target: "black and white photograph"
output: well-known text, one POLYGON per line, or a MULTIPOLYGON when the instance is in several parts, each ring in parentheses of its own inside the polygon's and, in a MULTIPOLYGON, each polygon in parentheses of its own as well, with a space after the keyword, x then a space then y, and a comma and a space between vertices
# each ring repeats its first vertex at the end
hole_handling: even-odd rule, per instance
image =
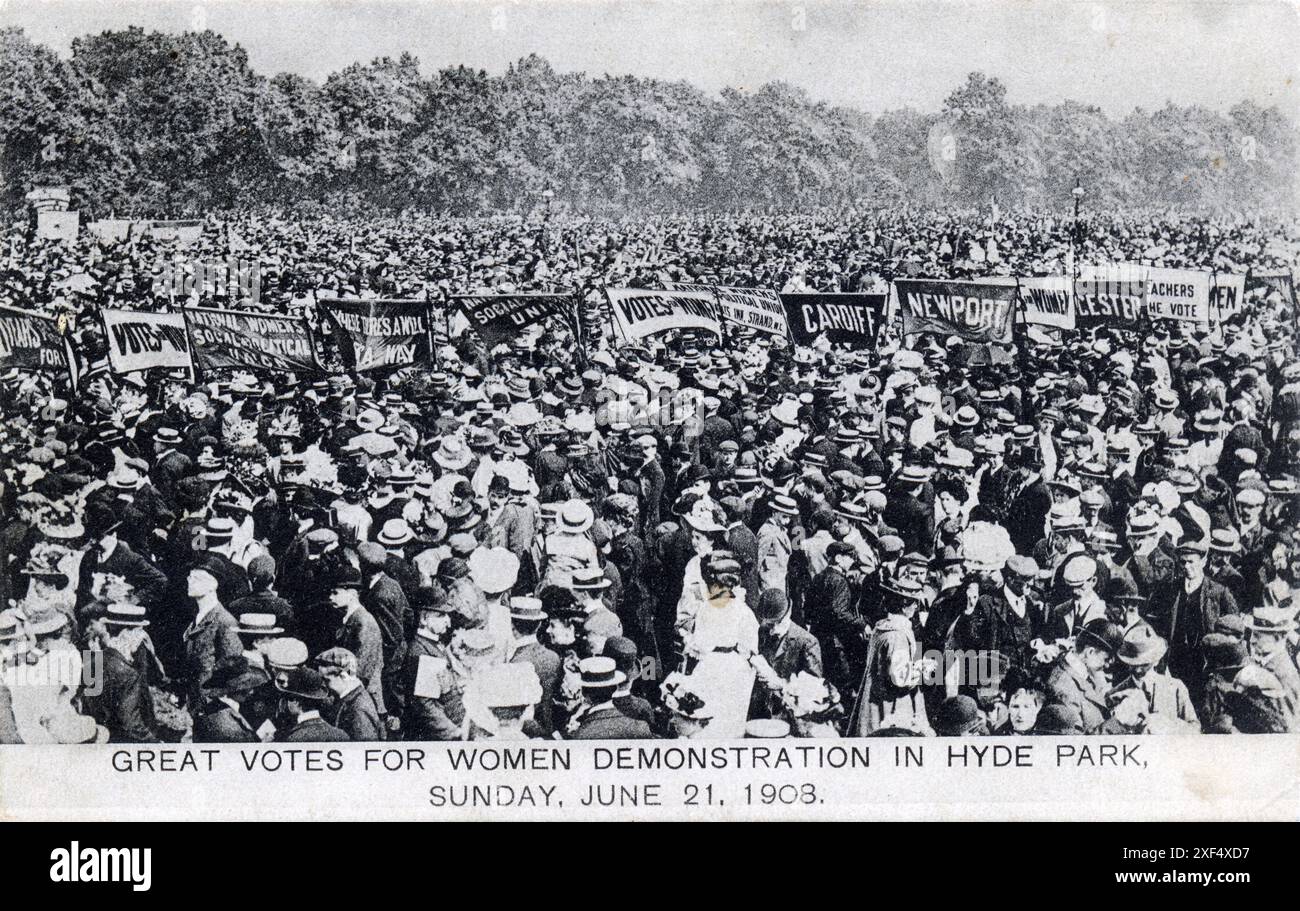
MULTIPOLYGON (((0 1, 0 819, 654 819, 1293 820, 1300 814, 1300 319, 1294 278, 1300 263, 1300 7, 1286 2, 679 0, 0 1)), ((1179 869, 1232 870, 1230 853, 1179 869)), ((75 845, 63 875, 79 882, 75 845)))

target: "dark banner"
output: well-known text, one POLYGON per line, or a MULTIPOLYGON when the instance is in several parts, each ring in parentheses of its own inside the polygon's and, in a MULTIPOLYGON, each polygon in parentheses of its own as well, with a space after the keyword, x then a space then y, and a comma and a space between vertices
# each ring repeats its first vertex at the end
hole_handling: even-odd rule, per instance
POLYGON ((18 369, 24 371, 67 371, 75 388, 77 384, 77 362, 70 354, 68 347, 59 331, 57 319, 0 305, 0 370, 18 369))
POLYGON ((781 293, 780 299, 786 311, 790 335, 797 344, 807 345, 824 333, 830 343, 845 344, 858 348, 876 348, 879 328, 883 320, 888 298, 887 294, 841 293, 781 293))
POLYGON ((564 318, 572 331, 577 322, 573 313, 575 302, 571 296, 559 294, 535 294, 501 295, 486 294, 482 295, 460 295, 449 298, 448 305, 457 307, 463 312, 470 324, 489 347, 511 342, 526 328, 554 316, 564 318))
POLYGON ((280 372, 315 372, 320 370, 307 321, 299 317, 205 308, 186 308, 183 312, 191 340, 194 363, 202 370, 235 369, 256 369, 280 372))
POLYGON ((1293 276, 1289 271, 1280 273, 1264 274, 1251 273, 1248 277, 1247 290, 1263 288, 1270 292, 1276 290, 1281 294, 1284 302, 1291 306, 1296 304, 1293 276))
POLYGON ((1081 280, 1076 283, 1075 306, 1077 327, 1083 329, 1099 326, 1111 326, 1117 328, 1133 328, 1146 321, 1145 291, 1146 283, 1140 280, 1121 281, 1103 280, 1081 280))
POLYGON ((1011 341, 1016 292, 1015 286, 984 285, 972 282, 937 280, 899 280, 895 283, 905 334, 933 333, 945 336, 954 335, 970 341, 1007 343, 1011 341))
POLYGON ((318 302, 321 311, 330 322, 346 366, 357 371, 402 367, 431 359, 428 325, 428 302, 423 300, 351 299, 325 299, 318 302))

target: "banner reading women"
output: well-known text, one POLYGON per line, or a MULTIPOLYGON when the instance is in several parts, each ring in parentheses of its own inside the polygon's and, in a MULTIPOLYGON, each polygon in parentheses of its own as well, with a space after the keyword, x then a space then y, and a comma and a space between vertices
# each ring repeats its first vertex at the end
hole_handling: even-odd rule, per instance
POLYGON ((967 340, 989 343, 1011 343, 1016 290, 1014 286, 984 285, 972 282, 933 280, 899 280, 895 282, 905 334, 933 333, 945 336, 954 335, 967 340))
POLYGON ((1076 315, 1070 276, 1055 276, 1027 277, 994 276, 977 278, 976 282, 982 284, 1018 287, 1018 305, 1021 317, 1025 323, 1059 329, 1074 329, 1076 325, 1076 315))
POLYGON ((186 308, 183 313, 192 342, 194 362, 202 370, 249 368, 282 372, 314 372, 320 370, 307 321, 298 317, 206 308, 186 308))
POLYGON ((404 366, 431 359, 431 351, 428 327, 428 302, 423 300, 362 299, 327 299, 319 301, 320 309, 330 321, 345 364, 350 369, 361 371, 404 366))

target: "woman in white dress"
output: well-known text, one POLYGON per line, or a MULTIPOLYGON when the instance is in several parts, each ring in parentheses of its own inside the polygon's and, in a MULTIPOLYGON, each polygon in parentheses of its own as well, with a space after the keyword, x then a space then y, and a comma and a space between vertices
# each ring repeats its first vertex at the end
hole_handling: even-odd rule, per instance
POLYGON ((701 736, 711 739, 743 738, 755 676, 751 661, 757 655, 759 623, 744 600, 744 591, 739 585, 741 570, 739 562, 728 551, 715 551, 699 559, 705 598, 683 629, 685 670, 692 687, 712 712, 713 718, 701 736))

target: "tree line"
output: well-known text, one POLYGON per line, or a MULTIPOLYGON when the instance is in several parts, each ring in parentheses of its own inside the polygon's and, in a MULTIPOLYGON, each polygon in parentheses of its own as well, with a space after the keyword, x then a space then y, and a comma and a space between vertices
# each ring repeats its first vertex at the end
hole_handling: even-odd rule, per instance
POLYGON ((972 72, 937 111, 895 110, 873 114, 814 101, 803 89, 779 82, 711 95, 683 81, 559 72, 533 54, 498 76, 460 65, 424 76, 410 54, 353 64, 318 83, 291 73, 263 76, 250 68, 245 50, 212 31, 172 35, 132 28, 76 38, 67 60, 15 29, 0 30, 0 196, 12 211, 32 186, 67 184, 80 207, 99 214, 180 215, 259 204, 316 211, 418 210, 464 215, 553 210, 603 215, 665 211, 760 211, 883 206, 1063 208, 1077 179, 1097 208, 1172 208, 1218 213, 1292 212, 1296 201, 1297 127, 1277 109, 1242 100, 1226 112, 1172 105, 1115 117, 1075 100, 1033 107, 1011 104, 1000 81, 972 72))

